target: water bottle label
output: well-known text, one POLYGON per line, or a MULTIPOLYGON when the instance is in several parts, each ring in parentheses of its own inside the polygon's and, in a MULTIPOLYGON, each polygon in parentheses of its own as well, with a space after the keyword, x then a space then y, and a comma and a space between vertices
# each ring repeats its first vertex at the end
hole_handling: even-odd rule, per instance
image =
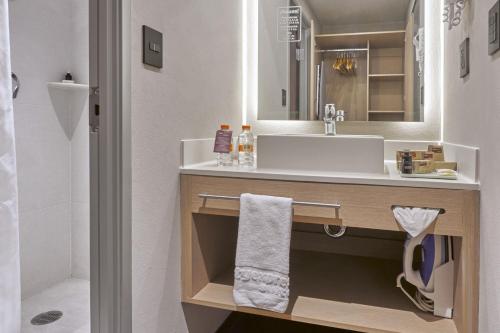
POLYGON ((231 151, 232 139, 232 131, 222 130, 218 130, 216 134, 216 136, 214 148, 214 153, 230 153, 231 151))
POLYGON ((238 148, 239 148, 239 152, 242 152, 253 153, 253 145, 251 144, 240 144, 238 148))

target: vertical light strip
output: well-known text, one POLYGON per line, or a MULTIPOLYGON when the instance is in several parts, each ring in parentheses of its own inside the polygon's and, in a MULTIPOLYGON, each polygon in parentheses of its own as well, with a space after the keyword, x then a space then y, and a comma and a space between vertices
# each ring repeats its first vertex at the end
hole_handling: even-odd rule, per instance
MULTIPOLYGON (((445 63, 444 58, 445 60, 445 34, 444 23, 440 22, 440 26, 440 67, 441 71, 440 76, 441 81, 440 84, 440 95, 441 99, 440 100, 441 122, 441 128, 440 139, 441 143, 444 142, 444 122, 445 118, 444 113, 445 112, 444 99, 445 98, 444 93, 445 63)), ((441 11, 444 8, 445 0, 441 0, 441 11)))
POLYGON ((246 125, 248 118, 248 0, 242 0, 242 19, 242 34, 241 38, 242 42, 241 48, 242 56, 242 81, 241 85, 242 111, 242 123, 246 125))
POLYGON ((259 73, 259 0, 249 0, 253 2, 252 3, 252 10, 251 33, 253 37, 252 42, 252 77, 250 82, 252 83, 252 94, 250 95, 253 115, 253 119, 258 120, 258 95, 259 91, 258 87, 259 73))

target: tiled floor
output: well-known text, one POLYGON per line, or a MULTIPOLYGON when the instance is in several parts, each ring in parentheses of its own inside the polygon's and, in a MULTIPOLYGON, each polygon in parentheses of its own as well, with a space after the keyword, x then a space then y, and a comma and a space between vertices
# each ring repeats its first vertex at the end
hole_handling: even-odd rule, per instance
POLYGON ((76 279, 69 279, 64 282, 45 290, 39 294, 33 296, 22 301, 22 333, 90 333, 90 286, 89 281, 76 279), (51 324, 40 326, 33 326, 30 322, 33 317, 37 314, 53 310, 63 311, 63 317, 57 321, 51 324))

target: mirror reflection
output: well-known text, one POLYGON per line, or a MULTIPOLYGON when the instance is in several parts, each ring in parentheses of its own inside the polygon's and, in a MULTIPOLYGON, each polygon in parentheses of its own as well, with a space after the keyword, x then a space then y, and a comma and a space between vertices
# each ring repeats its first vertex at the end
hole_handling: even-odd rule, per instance
POLYGON ((322 120, 333 111, 338 121, 423 121, 424 107, 424 56, 425 52, 424 37, 424 0, 260 0, 259 5, 258 31, 259 35, 259 81, 259 120, 322 120))

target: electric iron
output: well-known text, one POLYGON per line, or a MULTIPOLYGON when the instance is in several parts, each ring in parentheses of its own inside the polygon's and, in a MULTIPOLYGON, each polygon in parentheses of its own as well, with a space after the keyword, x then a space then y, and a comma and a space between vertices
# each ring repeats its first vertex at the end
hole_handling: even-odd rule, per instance
POLYGON ((422 311, 434 313, 434 315, 448 318, 452 318, 453 304, 454 267, 452 241, 452 237, 427 234, 423 234, 414 238, 409 237, 405 243, 403 264, 404 272, 397 277, 397 285, 410 300, 422 311), (403 277, 410 284, 417 288, 413 296, 403 287, 402 282, 403 277))

